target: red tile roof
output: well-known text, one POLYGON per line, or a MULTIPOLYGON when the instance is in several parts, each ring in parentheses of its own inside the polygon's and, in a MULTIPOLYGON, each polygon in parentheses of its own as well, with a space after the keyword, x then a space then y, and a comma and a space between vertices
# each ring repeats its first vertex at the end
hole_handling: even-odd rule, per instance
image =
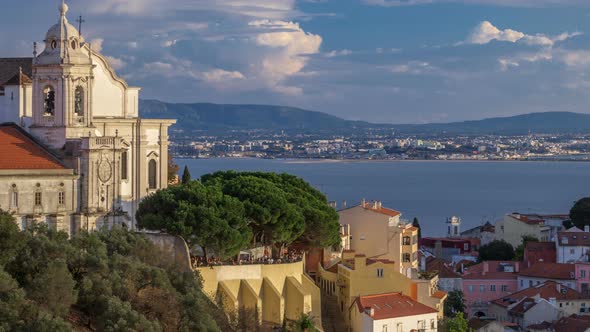
POLYGON ((4 124, 0 126, 0 157, 0 170, 33 170, 66 169, 66 167, 53 155, 33 138, 16 125, 12 124, 4 124))
POLYGON ((431 272, 437 271, 439 278, 461 278, 460 274, 452 270, 452 268, 447 265, 443 260, 437 258, 429 257, 426 260, 426 271, 431 272))
POLYGON ((590 247, 590 233, 585 232, 581 231, 582 232, 558 232, 558 242, 560 246, 586 246, 590 247))
POLYGON ((387 215, 393 217, 401 215, 401 212, 391 209, 381 207, 381 206, 377 208, 374 207, 373 203, 368 202, 363 205, 360 205, 364 208, 368 210, 387 215))
POLYGON ((530 267, 523 270, 520 273, 521 276, 526 276, 531 277, 551 279, 570 280, 575 279, 575 264, 567 264, 544 262, 537 262, 530 267))
POLYGON ((509 313, 512 315, 521 316, 534 307, 537 303, 535 299, 531 298, 525 298, 509 310, 509 313))
POLYGON ((488 280, 502 280, 517 279, 517 272, 505 272, 504 273, 505 269, 511 268, 515 270, 513 271, 518 271, 517 265, 520 266, 520 262, 508 261, 487 261, 474 265, 464 269, 463 279, 488 280))
POLYGON ((567 332, 572 332, 585 331, 590 328, 590 316, 580 315, 574 315, 567 317, 563 317, 553 324, 554 331, 567 332))
POLYGON ((530 287, 495 300, 491 302, 502 307, 507 307, 523 299, 538 297, 548 300, 554 297, 557 301, 561 301, 587 299, 585 296, 573 289, 557 283, 553 281, 548 281, 544 283, 533 287, 530 287))
POLYGON ((375 311, 372 317, 375 320, 412 316, 425 314, 438 313, 438 311, 421 303, 417 302, 411 298, 400 293, 389 293, 385 294, 364 296, 357 297, 355 301, 357 308, 361 313, 365 311, 365 308, 371 308, 375 311))
POLYGON ((447 292, 439 290, 435 291, 432 295, 432 297, 434 297, 440 299, 445 298, 443 297, 447 296, 447 292))

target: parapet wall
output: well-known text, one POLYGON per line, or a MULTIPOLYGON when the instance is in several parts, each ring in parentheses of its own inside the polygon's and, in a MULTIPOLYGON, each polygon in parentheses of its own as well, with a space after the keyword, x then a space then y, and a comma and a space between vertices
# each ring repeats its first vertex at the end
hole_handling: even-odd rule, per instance
POLYGON ((316 326, 321 328, 321 305, 320 290, 308 276, 304 274, 304 266, 302 261, 297 263, 220 266, 202 267, 197 268, 203 279, 203 291, 212 299, 224 299, 223 307, 230 310, 247 309, 258 309, 260 320, 281 325, 284 318, 291 320, 297 320, 304 314, 310 313, 315 320, 316 326))
POLYGON ((191 268, 190 254, 188 246, 186 243, 186 241, 179 236, 175 236, 163 233, 140 233, 147 237, 153 243, 164 251, 170 254, 175 263, 180 270, 188 272, 193 270, 191 268))

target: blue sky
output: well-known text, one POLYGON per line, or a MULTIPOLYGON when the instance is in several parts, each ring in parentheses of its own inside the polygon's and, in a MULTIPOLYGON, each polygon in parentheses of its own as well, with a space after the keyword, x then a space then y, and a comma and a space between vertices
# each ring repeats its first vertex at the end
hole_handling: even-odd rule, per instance
MULTIPOLYGON (((84 15, 83 36, 107 56, 120 75, 132 85, 143 87, 141 97, 174 102, 250 103, 287 105, 325 112, 349 119, 359 119, 375 122, 404 123, 444 122, 547 111, 568 111, 590 113, 590 1, 584 0, 100 0, 70 0, 68 17, 72 23, 79 14, 84 15)), ((0 56, 30 56, 33 42, 42 40, 48 28, 57 21, 59 0, 4 0, 0 18, 0 56)))

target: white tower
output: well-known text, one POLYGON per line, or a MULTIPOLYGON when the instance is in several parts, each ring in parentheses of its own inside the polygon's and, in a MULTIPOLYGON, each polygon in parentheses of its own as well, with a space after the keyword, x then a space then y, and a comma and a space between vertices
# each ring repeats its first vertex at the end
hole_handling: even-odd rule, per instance
POLYGON ((88 130, 92 125, 91 93, 93 82, 93 66, 88 47, 83 38, 75 27, 68 23, 66 16, 69 7, 63 1, 59 8, 59 21, 49 29, 44 40, 45 46, 44 51, 33 59, 33 118, 31 128, 32 133, 53 148, 61 149, 68 138, 79 138, 88 135, 88 130))
POLYGON ((460 237, 461 232, 460 229, 461 221, 459 217, 453 216, 449 218, 448 217, 446 223, 448 227, 447 236, 448 238, 460 237))

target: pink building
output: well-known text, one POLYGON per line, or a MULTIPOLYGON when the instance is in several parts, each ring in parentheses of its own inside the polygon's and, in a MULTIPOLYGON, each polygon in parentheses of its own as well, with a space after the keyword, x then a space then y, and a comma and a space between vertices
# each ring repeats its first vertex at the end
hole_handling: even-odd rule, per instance
POLYGON ((506 261, 486 261, 475 265, 465 268, 463 275, 463 291, 466 305, 467 317, 483 317, 488 315, 488 310, 490 302, 496 299, 509 294, 517 290, 517 277, 520 267, 520 262, 506 261))
POLYGON ((577 281, 577 288, 576 290, 586 296, 590 296, 590 263, 575 263, 575 274, 577 281))

